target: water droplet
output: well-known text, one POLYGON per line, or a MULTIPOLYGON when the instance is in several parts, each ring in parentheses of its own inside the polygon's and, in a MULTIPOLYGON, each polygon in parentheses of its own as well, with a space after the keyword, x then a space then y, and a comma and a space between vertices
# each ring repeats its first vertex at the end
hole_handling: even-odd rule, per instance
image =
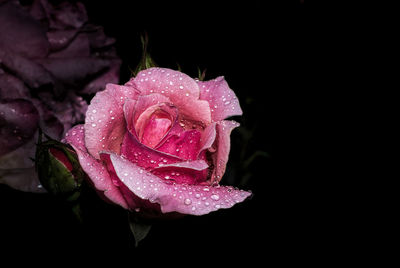
POLYGON ((200 194, 196 193, 198 194, 195 194, 196 199, 197 198, 200 198, 200 194))
POLYGON ((202 191, 207 191, 211 190, 207 187, 206 187, 202 189, 204 190, 202 191))
POLYGON ((94 108, 92 111, 92 113, 96 113, 97 112, 94 108))
POLYGON ((189 96, 189 93, 186 93, 185 96, 189 96))
POLYGON ((220 197, 218 195, 214 194, 215 195, 211 195, 211 199, 215 200, 215 201, 219 200, 220 197))
POLYGON ((209 206, 209 202, 205 202, 205 206, 209 206))
POLYGON ((192 211, 195 211, 196 209, 196 207, 194 205, 192 208, 192 211))
POLYGON ((94 123, 92 123, 92 127, 96 127, 96 124, 94 123))
POLYGON ((218 203, 217 205, 216 203, 215 208, 219 209, 221 207, 218 203))
POLYGON ((186 205, 190 205, 192 203, 191 199, 187 198, 184 200, 184 204, 186 205))
POLYGON ((168 176, 163 177, 168 180, 169 179, 171 178, 168 176))
POLYGON ((116 118, 112 117, 111 116, 111 120, 114 120, 116 118))
POLYGON ((181 85, 181 86, 178 87, 181 89, 185 88, 181 85))

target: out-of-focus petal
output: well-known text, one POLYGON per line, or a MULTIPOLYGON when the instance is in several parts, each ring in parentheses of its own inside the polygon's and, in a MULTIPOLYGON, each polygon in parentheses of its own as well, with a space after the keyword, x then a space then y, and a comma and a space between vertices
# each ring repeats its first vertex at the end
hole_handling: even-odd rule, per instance
POLYGON ((15 149, 29 141, 33 136, 37 129, 39 121, 39 116, 38 112, 32 103, 26 100, 20 99, 11 100, 3 99, 0 102, 0 156, 1 156, 15 149))
POLYGON ((46 56, 49 50, 49 43, 46 36, 45 27, 42 26, 39 21, 32 18, 29 13, 12 1, 9 1, 0 5, 0 38, 2 46, 6 47, 18 54, 24 57, 33 58, 41 58, 46 56))
POLYGON ((0 99, 3 99, 7 98, 11 99, 22 98, 30 98, 30 94, 29 90, 24 84, 21 80, 10 74, 4 73, 0 73, 0 99))

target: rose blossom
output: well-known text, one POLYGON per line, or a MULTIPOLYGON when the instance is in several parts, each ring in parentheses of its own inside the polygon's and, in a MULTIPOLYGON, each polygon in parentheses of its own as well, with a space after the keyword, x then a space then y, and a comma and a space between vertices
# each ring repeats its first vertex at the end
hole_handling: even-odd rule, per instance
POLYGON ((17 1, 7 1, 0 1, 0 182, 8 185, 16 189, 35 192, 44 190, 40 187, 34 168, 35 144, 39 127, 48 135, 54 139, 59 140, 67 130, 76 124, 83 121, 87 108, 87 104, 82 95, 94 93, 103 88, 107 82, 118 83, 120 61, 113 47, 114 39, 106 37, 101 27, 89 23, 84 6, 78 2, 67 2, 59 1, 54 5, 45 0, 38 0, 22 5, 17 1))
POLYGON ((107 84, 105 90, 97 93, 89 105, 84 125, 75 126, 66 135, 65 141, 72 145, 78 154, 81 165, 96 189, 109 200, 127 209, 150 214, 177 212, 184 214, 202 215, 223 208, 229 208, 247 198, 251 193, 228 186, 220 186, 219 182, 224 174, 230 147, 230 132, 239 125, 236 121, 223 120, 228 117, 242 114, 238 100, 223 77, 204 82, 196 80, 180 72, 162 68, 151 68, 142 71, 124 85, 107 84))

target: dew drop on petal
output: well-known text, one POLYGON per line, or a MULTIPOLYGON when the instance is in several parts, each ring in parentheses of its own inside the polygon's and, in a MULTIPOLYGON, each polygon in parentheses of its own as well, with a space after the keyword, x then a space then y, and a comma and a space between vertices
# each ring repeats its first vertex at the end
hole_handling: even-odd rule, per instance
POLYGON ((211 195, 211 199, 215 200, 215 201, 219 200, 220 197, 218 195, 214 194, 215 195, 211 195))
POLYGON ((192 203, 191 199, 187 198, 184 200, 184 204, 186 205, 190 205, 192 203))

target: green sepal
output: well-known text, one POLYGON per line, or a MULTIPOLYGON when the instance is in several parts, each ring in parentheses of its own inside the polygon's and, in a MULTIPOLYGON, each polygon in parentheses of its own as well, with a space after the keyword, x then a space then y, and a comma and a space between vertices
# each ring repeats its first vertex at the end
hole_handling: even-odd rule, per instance
POLYGON ((147 236, 151 228, 151 224, 143 219, 142 219, 135 214, 137 213, 132 212, 128 212, 128 218, 130 229, 134 237, 135 241, 135 247, 138 247, 139 243, 140 242, 147 236))
POLYGON ((143 34, 145 35, 141 35, 142 51, 142 56, 140 61, 138 65, 134 71, 133 70, 133 75, 136 76, 140 71, 153 67, 157 67, 157 65, 154 61, 150 55, 150 54, 148 51, 148 44, 149 42, 147 33, 143 34))
POLYGON ((69 145, 57 141, 47 137, 48 141, 43 141, 40 133, 36 150, 35 161, 35 167, 40 181, 43 186, 48 192, 61 198, 67 201, 74 201, 79 198, 81 185, 85 176, 86 176, 79 163, 78 156, 69 145), (64 154, 66 158, 72 167, 71 171, 58 159, 50 152, 50 149, 54 149, 59 151, 64 154))

